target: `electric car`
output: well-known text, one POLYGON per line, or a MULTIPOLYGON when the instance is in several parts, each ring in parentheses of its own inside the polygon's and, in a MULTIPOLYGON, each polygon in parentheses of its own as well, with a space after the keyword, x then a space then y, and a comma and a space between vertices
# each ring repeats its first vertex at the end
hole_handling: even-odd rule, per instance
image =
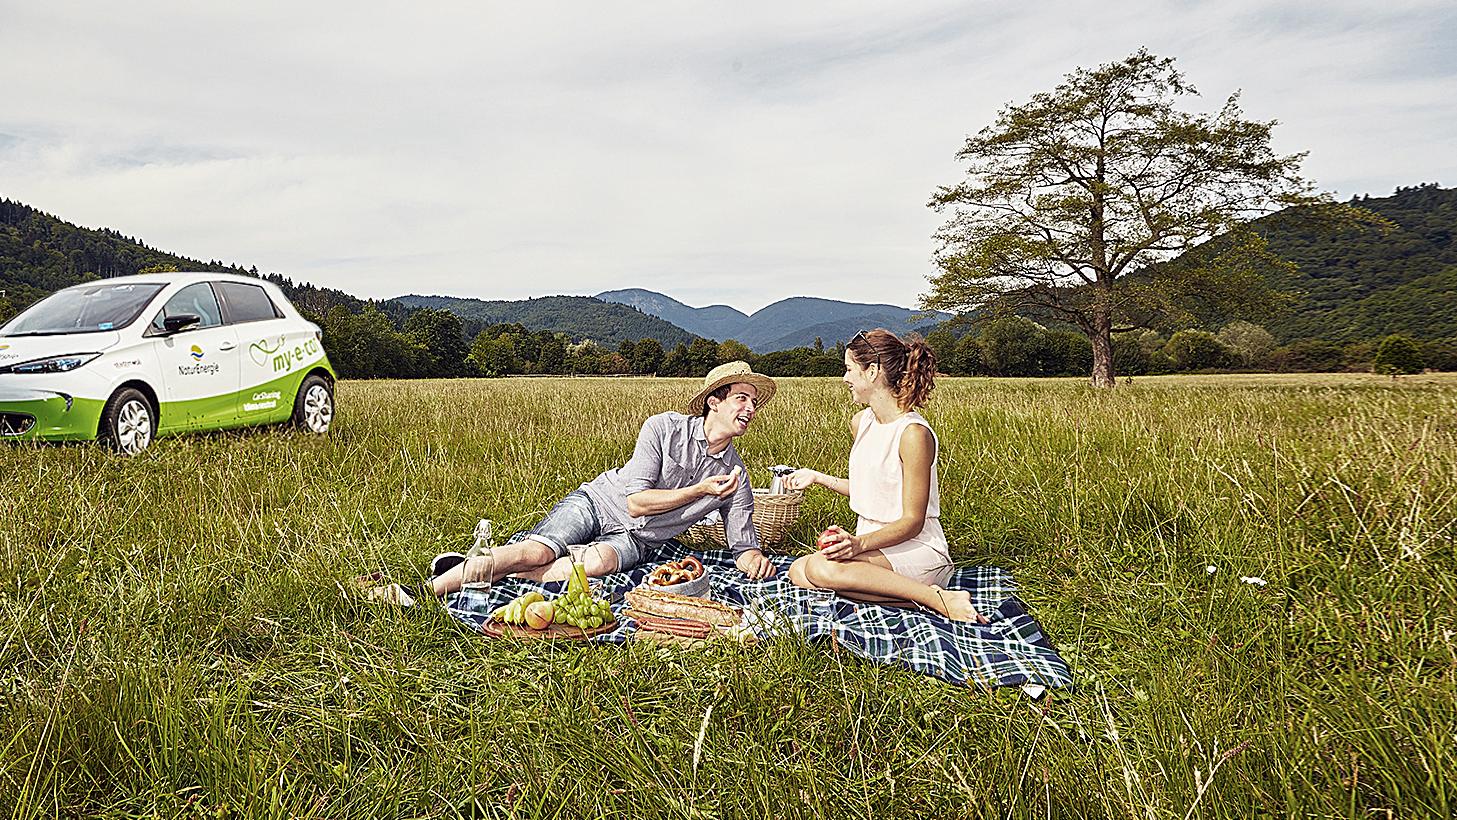
POLYGON ((0 326, 0 440, 100 440, 126 455, 142 452, 158 435, 291 421, 313 433, 327 433, 333 419, 335 374, 324 351, 320 328, 303 318, 274 283, 252 277, 215 273, 158 273, 97 280, 57 291, 0 326))

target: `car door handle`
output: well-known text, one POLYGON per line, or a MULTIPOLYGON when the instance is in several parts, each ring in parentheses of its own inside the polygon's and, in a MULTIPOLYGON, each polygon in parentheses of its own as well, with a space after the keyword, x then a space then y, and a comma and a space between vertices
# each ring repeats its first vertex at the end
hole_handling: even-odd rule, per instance
POLYGON ((224 351, 229 351, 235 349, 236 345, 230 341, 225 341, 219 344, 219 350, 224 351))

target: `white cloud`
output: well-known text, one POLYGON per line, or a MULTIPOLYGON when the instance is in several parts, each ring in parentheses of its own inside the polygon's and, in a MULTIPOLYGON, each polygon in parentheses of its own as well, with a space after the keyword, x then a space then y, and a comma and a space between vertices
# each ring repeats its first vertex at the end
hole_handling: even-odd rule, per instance
POLYGON ((695 304, 725 302, 746 310, 798 294, 912 305, 924 287, 938 217, 924 206, 935 187, 958 179, 954 151, 1005 104, 1052 87, 1069 70, 1121 58, 1141 45, 1173 57, 1204 95, 1195 105, 1211 109, 1238 88, 1249 116, 1282 121, 1275 138, 1280 151, 1310 151, 1306 170, 1323 188, 1350 195, 1434 180, 1454 184, 1457 66, 1447 47, 1457 33, 1457 17, 1447 2, 1243 2, 1225 3, 845 3, 393 4, 254 4, 230 9, 177 3, 35 4, 8 9, 0 35, 0 66, 10 78, 0 131, 0 192, 82 225, 111 227, 161 248, 258 267, 372 297, 419 291, 501 298, 646 286, 695 304))

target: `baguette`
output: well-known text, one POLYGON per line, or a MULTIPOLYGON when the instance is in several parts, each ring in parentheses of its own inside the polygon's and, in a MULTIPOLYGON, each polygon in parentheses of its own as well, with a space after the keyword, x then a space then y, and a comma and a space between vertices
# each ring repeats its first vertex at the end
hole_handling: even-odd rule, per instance
POLYGON ((635 610, 646 615, 668 618, 689 620, 716 626, 733 626, 739 622, 740 616, 736 610, 721 603, 701 598, 665 592, 644 586, 626 592, 627 603, 635 610))

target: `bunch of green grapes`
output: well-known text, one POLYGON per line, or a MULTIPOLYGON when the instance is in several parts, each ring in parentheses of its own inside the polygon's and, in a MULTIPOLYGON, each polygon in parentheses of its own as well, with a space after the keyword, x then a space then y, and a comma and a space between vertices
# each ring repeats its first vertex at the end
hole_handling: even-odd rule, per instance
POLYGON ((589 593, 576 588, 569 588, 567 592, 554 601, 553 620, 557 623, 563 623, 583 629, 594 629, 615 622, 608 600, 591 598, 589 593))

